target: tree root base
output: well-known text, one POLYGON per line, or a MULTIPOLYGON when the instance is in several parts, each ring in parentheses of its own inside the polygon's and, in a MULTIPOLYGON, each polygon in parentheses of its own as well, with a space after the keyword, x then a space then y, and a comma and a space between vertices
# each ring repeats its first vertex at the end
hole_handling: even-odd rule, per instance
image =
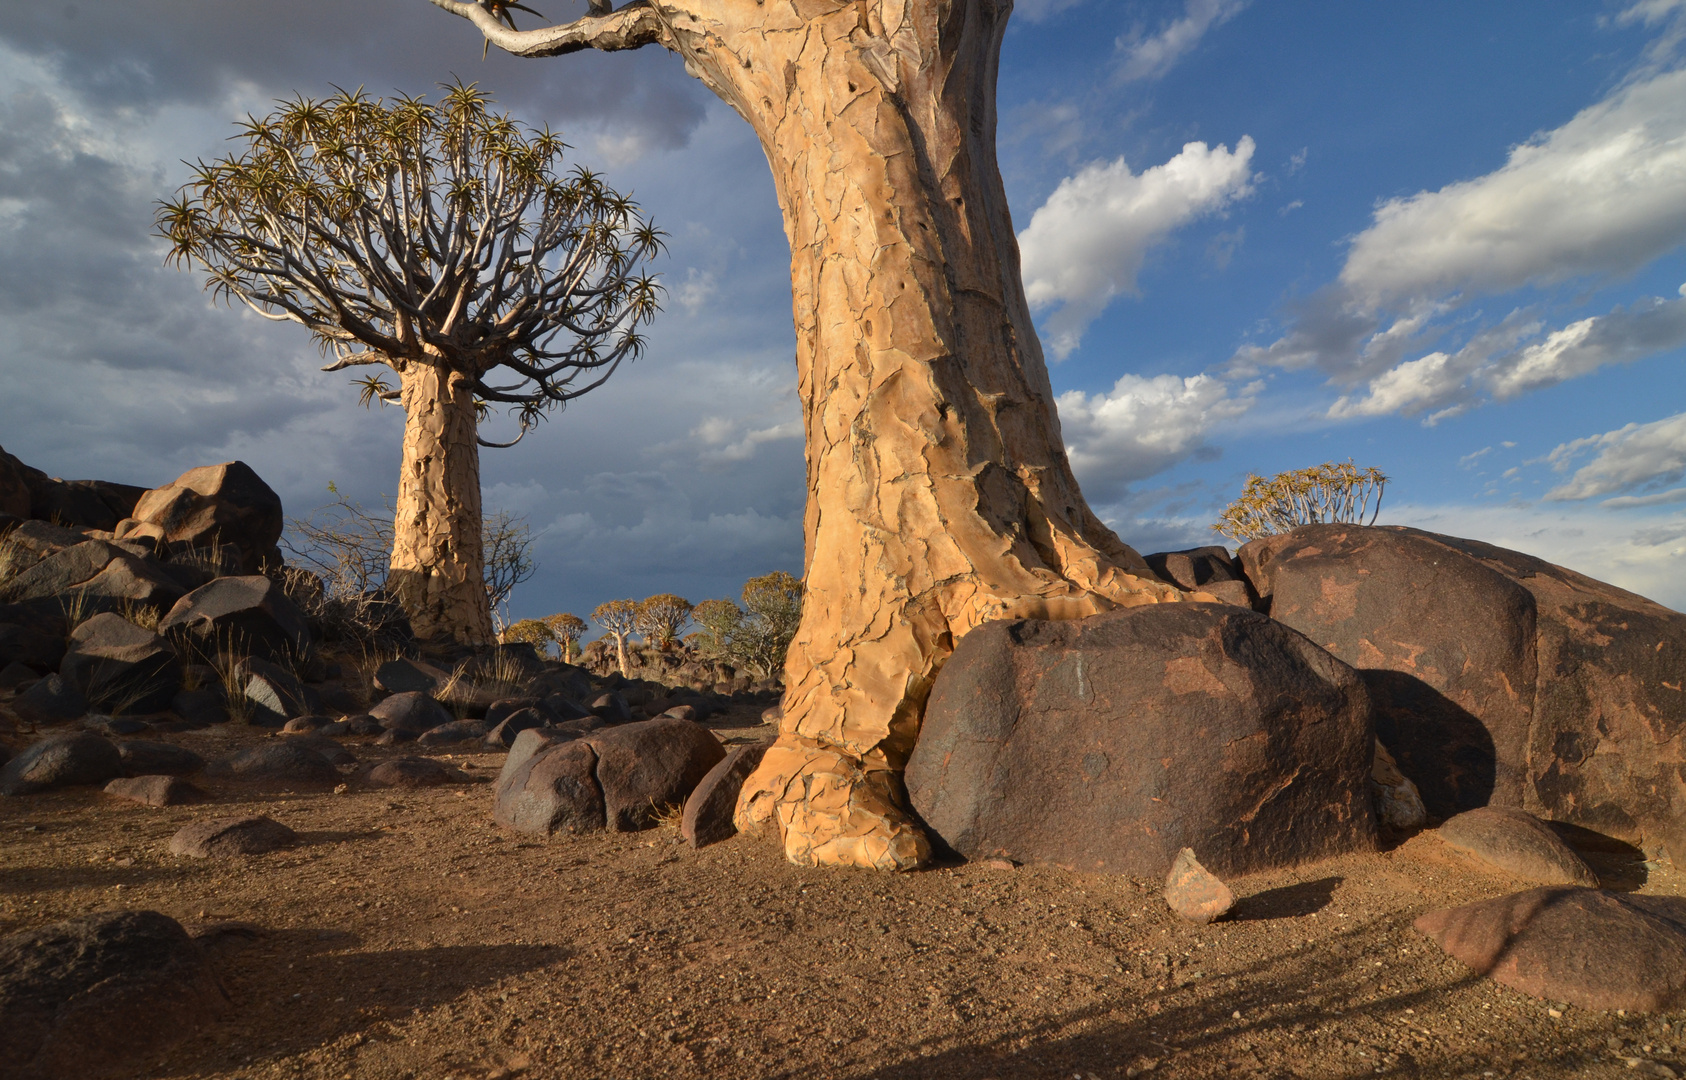
POLYGON ((886 768, 866 768, 855 756, 790 736, 783 736, 767 751, 758 770, 746 781, 736 814, 738 827, 749 832, 776 821, 788 859, 797 865, 854 867, 884 871, 912 871, 930 862, 931 843, 902 807, 905 801, 899 773, 886 768))

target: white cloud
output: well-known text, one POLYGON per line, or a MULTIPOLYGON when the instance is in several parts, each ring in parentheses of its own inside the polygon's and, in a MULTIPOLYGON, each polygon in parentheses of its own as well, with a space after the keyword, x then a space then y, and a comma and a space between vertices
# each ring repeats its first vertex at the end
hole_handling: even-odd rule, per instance
POLYGON ((1019 235, 1027 295, 1037 310, 1061 304, 1046 326, 1055 358, 1065 358, 1077 347, 1087 326, 1119 293, 1135 293, 1137 277, 1148 250, 1179 227, 1252 194, 1250 164, 1255 147, 1252 138, 1243 136, 1232 153, 1223 144, 1211 149, 1204 142, 1188 142, 1172 160, 1134 175, 1122 157, 1110 163, 1094 162, 1062 182, 1019 235))
POLYGON ((674 291, 675 297, 690 315, 695 315, 710 301, 714 298, 718 290, 716 275, 713 271, 700 270, 695 267, 688 267, 684 279, 674 291))
POLYGON ((1086 1, 1084 0, 1017 0, 1014 11, 1015 16, 1034 23, 1043 21, 1086 1))
POLYGON ((1194 48, 1208 31, 1227 22, 1247 6, 1248 0, 1187 0, 1183 15, 1163 26, 1158 33, 1144 38, 1134 34, 1120 39, 1117 44, 1123 55, 1119 77, 1127 82, 1161 77, 1180 59, 1194 48))
POLYGON ((1505 166, 1488 175, 1403 199, 1391 199, 1376 210, 1373 225, 1355 239, 1339 279, 1356 299, 1371 306, 1413 302, 1458 292, 1503 293, 1527 284, 1552 283, 1587 275, 1612 275, 1633 272, 1686 241, 1686 69, 1623 87, 1553 131, 1513 149, 1505 166))
MULTIPOLYGON (((1566 471, 1572 462, 1587 451, 1598 450, 1597 456, 1576 471, 1568 482, 1548 492, 1546 498, 1553 501, 1577 501, 1634 489, 1658 488, 1686 477, 1686 412, 1650 423, 1630 424, 1611 432, 1567 442, 1554 449, 1546 458, 1560 471, 1566 471)), ((1630 507, 1672 501, 1673 492, 1660 492, 1653 496, 1641 496, 1608 502, 1630 507)))
POLYGON ((1124 374, 1109 393, 1086 394, 1076 390, 1059 395, 1056 403, 1071 464, 1086 492, 1097 501, 1113 501, 1129 484, 1149 477, 1186 458, 1206 450, 1205 435, 1215 426, 1243 415, 1253 404, 1252 386, 1232 398, 1225 382, 1205 374, 1185 378, 1172 375, 1145 377, 1124 374))
POLYGON ((1608 364, 1633 362, 1686 344, 1686 286, 1682 286, 1682 299, 1644 298, 1627 309, 1617 308, 1607 315, 1580 320, 1503 359, 1485 379, 1495 397, 1502 400, 1586 374, 1608 364))

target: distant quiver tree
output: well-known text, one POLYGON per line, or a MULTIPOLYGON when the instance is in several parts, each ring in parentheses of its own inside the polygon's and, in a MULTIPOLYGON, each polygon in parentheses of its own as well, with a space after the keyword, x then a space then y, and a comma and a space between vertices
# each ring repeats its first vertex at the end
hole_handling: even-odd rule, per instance
POLYGON ((1358 468, 1350 459, 1282 473, 1269 479, 1250 474, 1241 496, 1228 507, 1211 529, 1242 544, 1256 537, 1275 535, 1305 524, 1330 523, 1373 525, 1379 514, 1383 493, 1389 478, 1374 468, 1358 468))
POLYGON ((240 152, 195 166, 192 180, 158 209, 156 221, 173 263, 206 271, 208 288, 220 299, 238 300, 266 318, 305 325, 331 360, 324 371, 370 366, 396 373, 397 387, 378 372, 360 380, 362 404, 400 402, 407 416, 388 587, 404 606, 418 635, 484 644, 495 637, 483 572, 478 447, 513 445, 549 412, 601 385, 644 346, 638 329, 658 311, 659 285, 638 268, 661 248, 661 233, 641 218, 637 207, 582 168, 561 176, 562 139, 490 111, 488 95, 458 81, 433 105, 418 97, 372 99, 358 90, 319 101, 300 97, 242 125, 240 152), (479 432, 501 407, 516 421, 514 437, 492 442, 479 432))

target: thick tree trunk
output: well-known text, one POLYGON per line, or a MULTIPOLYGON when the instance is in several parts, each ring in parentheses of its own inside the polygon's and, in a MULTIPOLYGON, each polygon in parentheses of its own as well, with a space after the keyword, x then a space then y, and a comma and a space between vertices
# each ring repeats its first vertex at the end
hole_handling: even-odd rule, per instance
POLYGON ((804 408, 808 488, 804 614, 786 666, 787 690, 779 738, 745 788, 737 816, 744 827, 775 820, 792 861, 909 869, 926 860, 929 846, 904 812, 899 774, 914 743, 931 681, 961 635, 985 620, 1023 616, 1073 618, 1120 606, 1180 599, 1087 508, 1065 456, 1048 375, 1023 291, 1017 246, 995 152, 997 61, 1011 0, 729 0, 685 16, 656 0, 689 67, 756 127, 774 173, 790 245, 800 393, 804 408))
POLYGON ((806 429, 807 497, 804 617, 786 664, 787 690, 779 738, 744 787, 737 814, 741 827, 776 821, 792 861, 897 868, 918 866, 930 849, 904 810, 899 774, 915 740, 930 684, 959 637, 985 620, 1021 616, 1076 618, 1110 608, 1182 598, 1094 516, 1081 496, 1063 449, 1049 379, 1023 291, 1018 253, 995 151, 997 63, 1012 0, 635 0, 608 14, 527 33, 508 32, 479 4, 432 0, 470 19, 492 40, 529 56, 662 43, 755 128, 773 171, 790 246, 799 379, 806 429))
POLYGON ((489 601, 484 587, 477 419, 471 379, 442 365, 410 360, 402 372, 402 403, 406 418, 389 585, 410 618, 414 631, 421 638, 448 637, 462 643, 483 644, 494 640, 489 601))

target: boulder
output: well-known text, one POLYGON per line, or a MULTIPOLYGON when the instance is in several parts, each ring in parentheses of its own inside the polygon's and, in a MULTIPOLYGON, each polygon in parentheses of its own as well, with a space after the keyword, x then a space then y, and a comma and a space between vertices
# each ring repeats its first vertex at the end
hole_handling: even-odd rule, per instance
POLYGON ((904 775, 911 804, 939 839, 967 859, 1002 859, 1162 878, 1183 846, 1195 848, 1216 873, 1242 874, 1375 847, 1376 823, 1368 786, 1374 743, 1364 686, 1353 670, 1290 629, 1253 611, 1228 605, 1190 602, 1136 607, 1072 621, 1015 620, 983 624, 963 637, 932 687, 922 729, 904 775))
POLYGON ((582 701, 594 695, 589 673, 584 669, 570 664, 550 662, 542 673, 535 676, 527 686, 531 694, 543 698, 558 695, 575 702, 582 701))
POLYGON ((373 677, 374 684, 379 689, 389 694, 418 693, 430 694, 450 681, 450 674, 441 669, 420 661, 399 658, 382 663, 377 668, 373 677))
POLYGON ((444 724, 423 733, 417 738, 418 745, 429 746, 449 745, 462 742, 484 740, 488 733, 487 722, 480 720, 461 720, 444 724))
POLYGON ((425 692, 414 691, 397 693, 381 701, 370 709, 369 714, 377 719, 386 731, 401 730, 417 735, 451 722, 455 717, 425 692))
POLYGON ((193 586, 184 582, 184 575, 176 569, 145 558, 124 554, 113 559, 93 578, 75 587, 74 592, 83 596, 85 604, 105 610, 123 607, 125 601, 144 606, 160 613, 168 612, 193 586))
POLYGON ((548 836, 560 831, 633 831, 650 826, 665 807, 680 807, 704 776, 726 755, 723 747, 708 730, 684 721, 659 719, 607 728, 561 743, 545 741, 566 736, 540 736, 521 746, 531 733, 523 731, 511 751, 514 769, 507 763, 494 791, 494 820, 519 832, 548 836), (534 749, 530 757, 517 759, 517 750, 534 749))
POLYGON ((0 768, 0 795, 26 795, 68 786, 101 785, 122 773, 121 753, 110 741, 87 731, 50 736, 31 745, 0 768))
POLYGON ((300 679, 290 669, 254 655, 240 662, 236 675, 242 685, 247 711, 247 723, 264 727, 281 727, 294 718, 313 713, 315 704, 310 693, 300 679))
POLYGON ((130 557, 127 552, 106 541, 86 540, 69 547, 56 551, 0 586, 0 599, 11 602, 48 598, 68 593, 78 586, 93 579, 115 559, 130 557))
POLYGON ((306 734, 315 732, 334 723, 330 717, 321 715, 296 716, 286 722, 281 729, 281 733, 285 735, 306 734))
POLYGON ((316 752, 335 766, 355 765, 358 761, 357 757, 343 745, 327 734, 311 733, 289 736, 288 741, 316 752))
POLYGON ((344 720, 345 726, 345 734, 349 736, 362 737, 379 735, 385 730, 378 718, 366 713, 348 715, 344 720))
POLYGON ((1371 785, 1379 823, 1397 830, 1407 831, 1421 828, 1427 821, 1426 809, 1414 783, 1402 773, 1386 747, 1378 739, 1375 745, 1371 779, 1371 785))
POLYGON ((38 672, 23 664, 15 661, 11 661, 0 664, 0 691, 14 691, 34 682, 40 677, 38 672))
POLYGON ((180 689, 181 671, 177 655, 164 638, 113 613, 99 613, 75 628, 58 672, 91 702, 115 713, 147 713, 165 710, 180 689))
POLYGON ((612 724, 628 723, 632 720, 631 705, 621 693, 611 692, 600 695, 591 702, 590 709, 591 713, 612 724))
POLYGON ((516 713, 539 706, 541 700, 531 697, 520 697, 518 698, 503 698, 496 701, 489 706, 484 716, 485 722, 491 727, 495 727, 503 721, 516 713))
POLYGON ((71 683, 56 673, 41 679, 12 701, 11 708, 24 721, 39 725, 48 725, 68 722, 79 719, 88 713, 88 702, 81 692, 71 683))
POLYGON ((734 823, 734 812, 744 782, 759 764, 767 749, 767 743, 758 743, 735 747, 705 775, 684 802, 680 830, 681 838, 698 848, 728 839, 738 832, 734 823))
POLYGON ((37 625, 22 625, 0 622, 0 664, 21 664, 39 673, 56 671, 66 650, 65 635, 61 632, 54 632, 37 625))
POLYGON ((202 756, 188 748, 166 743, 141 740, 123 740, 116 744, 124 774, 131 777, 154 775, 186 776, 200 771, 206 766, 202 756))
POLYGON ((1165 880, 1164 897, 1171 910, 1186 921, 1201 925, 1210 923, 1227 915, 1235 905, 1235 896, 1226 884, 1202 866, 1191 849, 1183 848, 1178 853, 1165 880))
POLYGON ((1249 607, 1257 603, 1257 598, 1247 581, 1240 562, 1226 549, 1220 546, 1208 546, 1180 551, 1157 553, 1145 556, 1147 563, 1157 576, 1186 590, 1205 592, 1223 602, 1249 607))
POLYGON ((295 844, 298 839, 297 833, 284 825, 262 815, 234 819, 220 819, 197 822, 184 827, 174 834, 169 842, 168 851, 174 855, 198 858, 223 858, 244 855, 264 854, 295 844))
POLYGON ((340 775, 334 765, 316 749, 302 744, 301 739, 267 741, 211 763, 204 771, 204 776, 265 785, 335 786, 340 782, 340 775))
POLYGON ((183 633, 198 641, 200 648, 210 654, 226 650, 277 661, 303 654, 310 640, 306 618, 273 580, 261 575, 218 578, 180 598, 158 624, 159 633, 183 633))
POLYGON ((1543 887, 1454 908, 1430 911, 1415 921, 1415 928, 1476 973, 1531 996, 1591 1010, 1673 1011, 1686 1007, 1686 898, 1613 893, 1580 887, 1543 887))
POLYGON ((169 707, 172 712, 193 727, 205 727, 226 722, 229 718, 225 692, 219 687, 179 691, 172 699, 169 707))
POLYGON ((503 748, 512 745, 517 735, 524 730, 545 726, 547 718, 536 708, 524 708, 508 716, 487 731, 483 738, 488 747, 503 748))
POLYGON ((1489 804, 1523 809, 1544 818, 1574 824, 1686 860, 1686 784, 1679 773, 1686 756, 1686 694, 1679 689, 1686 664, 1686 616, 1591 578, 1504 548, 1407 528, 1318 525, 1247 543, 1239 554, 1258 593, 1269 598, 1269 613, 1361 670, 1375 703, 1377 735, 1418 788, 1430 815, 1441 818, 1489 804))
POLYGON ((144 775, 114 779, 104 787, 105 794, 155 807, 187 805, 204 801, 208 797, 205 792, 178 776, 170 775, 144 775))
POLYGON ((102 715, 90 715, 83 718, 82 723, 84 729, 107 737, 135 735, 152 729, 150 723, 133 717, 117 717, 102 715))
POLYGON ((152 535, 164 544, 195 548, 231 547, 238 553, 241 567, 246 574, 259 574, 265 567, 282 565, 277 546, 283 527, 283 507, 277 494, 245 463, 237 461, 191 469, 166 486, 143 493, 129 517, 114 527, 119 538, 131 535, 152 535))
POLYGON ((694 722, 698 721, 698 712, 694 706, 687 704, 682 704, 667 709, 659 714, 661 716, 694 722))
POLYGON ((582 733, 561 731, 549 728, 526 729, 517 735, 506 756, 496 783, 500 787, 525 763, 544 749, 579 738, 582 733))
POLYGON ((1459 814, 1444 822, 1435 832, 1443 842, 1517 878, 1546 885, 1575 885, 1597 888, 1600 880, 1587 864, 1549 827, 1531 814, 1514 808, 1484 807, 1459 814))
POLYGON ((230 1009, 229 1002, 200 949, 178 922, 154 911, 105 911, 0 938, 0 1066, 8 1080, 50 1080, 151 1074, 160 1055, 230 1009))
POLYGON ((388 760, 377 765, 366 774, 365 781, 373 787, 416 788, 440 786, 462 779, 461 774, 432 759, 423 757, 403 757, 388 760))

